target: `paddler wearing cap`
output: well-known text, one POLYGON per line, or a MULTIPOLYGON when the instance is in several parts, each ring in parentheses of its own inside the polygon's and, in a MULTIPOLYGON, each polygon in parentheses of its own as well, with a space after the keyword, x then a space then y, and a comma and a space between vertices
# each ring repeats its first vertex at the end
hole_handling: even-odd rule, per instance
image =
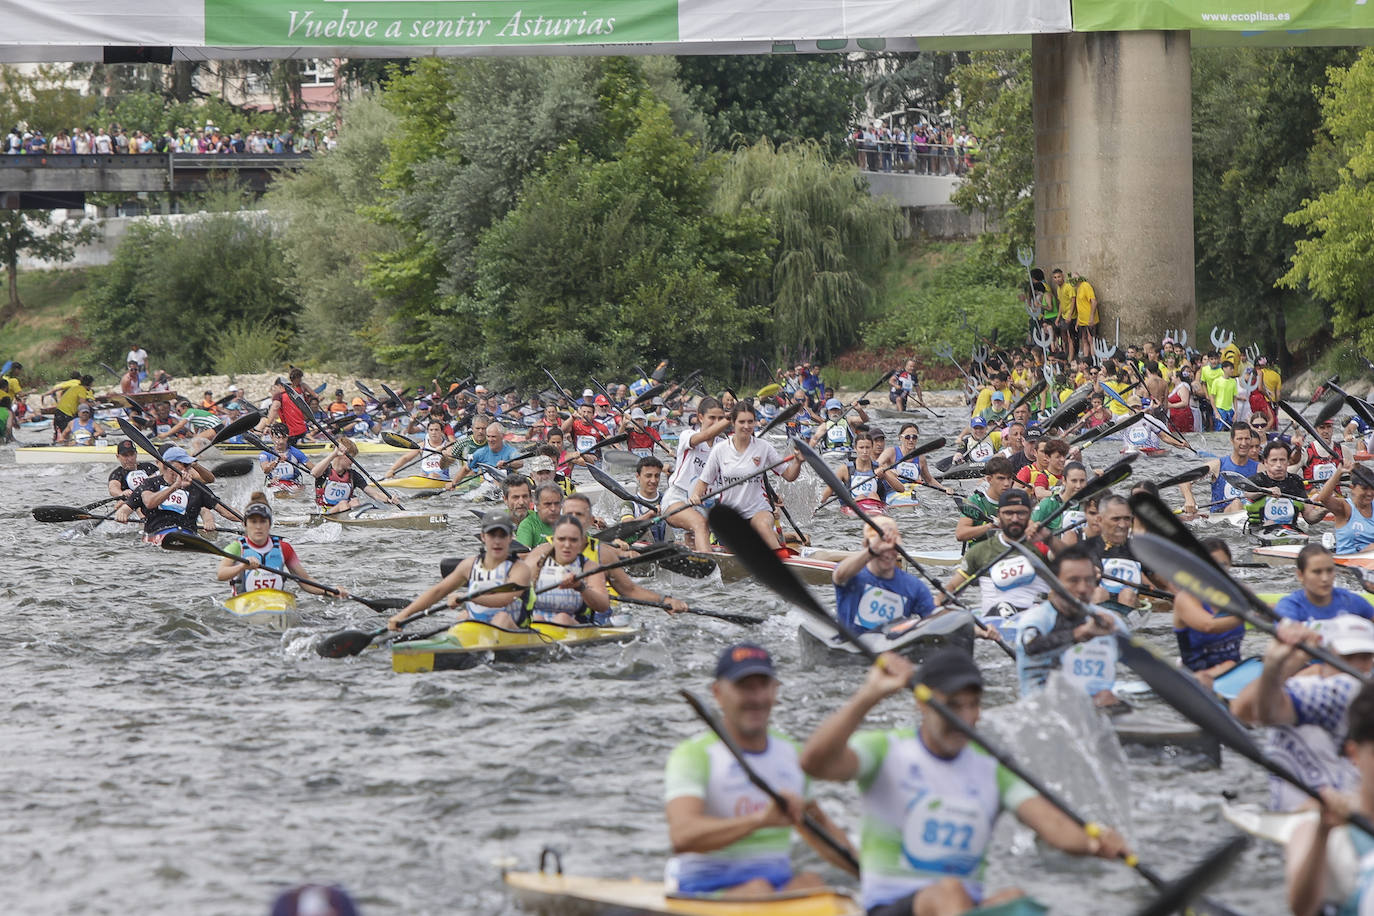
POLYGON ((369 482, 352 464, 357 454, 357 446, 348 437, 339 437, 338 443, 332 452, 316 463, 310 470, 315 483, 317 504, 325 515, 359 507, 360 503, 355 494, 361 491, 378 500, 392 504, 396 504, 396 498, 369 482))
POLYGON ((595 453, 589 451, 598 441, 611 435, 610 429, 602 422, 596 418, 596 407, 589 395, 589 388, 573 415, 562 422, 561 427, 570 440, 575 451, 589 453, 582 456, 585 462, 591 464, 596 463, 595 453))
POLYGON ((158 474, 147 479, 136 489, 130 500, 143 508, 146 535, 157 536, 174 529, 194 533, 198 523, 208 532, 215 531, 215 520, 211 510, 230 520, 237 520, 215 495, 200 483, 203 478, 190 455, 179 446, 170 446, 164 450, 160 460, 158 474))
POLYGON ((1341 475, 1335 473, 1325 482, 1315 498, 1332 513, 1335 527, 1335 554, 1340 555, 1360 552, 1374 544, 1374 471, 1366 466, 1353 464, 1353 456, 1345 456, 1344 467, 1350 471, 1351 486, 1349 496, 1339 496, 1337 489, 1341 475))
MULTIPOLYGON (((1296 646, 1322 644, 1366 677, 1374 667, 1374 622, 1347 613, 1305 625, 1289 620, 1280 621, 1275 639, 1266 651, 1261 675, 1243 688, 1231 705, 1232 712, 1245 724, 1271 726, 1266 741, 1266 756, 1303 775, 1304 781, 1315 788, 1349 792, 1358 785, 1358 775, 1350 761, 1339 754, 1345 736, 1347 707, 1363 686, 1360 680, 1323 663, 1315 662, 1296 646)), ((1270 809, 1286 812, 1309 805, 1308 796, 1271 775, 1270 809)))
POLYGON ((137 448, 133 442, 127 439, 119 442, 115 449, 119 466, 109 474, 107 488, 110 496, 121 501, 115 512, 115 519, 119 522, 126 522, 134 512, 141 512, 141 505, 133 500, 135 491, 150 477, 158 474, 158 466, 151 462, 139 462, 137 448))
MULTIPOLYGON (((481 519, 480 532, 481 547, 476 555, 462 559, 454 570, 389 619, 388 627, 396 631, 404 621, 448 596, 450 606, 458 607, 457 591, 467 593, 511 582, 527 587, 531 580, 530 568, 515 558, 511 551, 515 526, 508 512, 502 509, 495 509, 485 513, 481 519)), ((474 620, 505 629, 518 629, 525 599, 523 592, 479 596, 464 603, 460 620, 474 620)))
POLYGON ((886 697, 908 690, 913 675, 970 727, 979 722, 984 681, 968 652, 950 647, 931 656, 917 673, 907 659, 887 652, 844 706, 825 719, 803 746, 802 769, 815 778, 838 781, 856 780, 863 799, 864 817, 860 848, 862 905, 869 916, 912 916, 960 914, 981 906, 991 906, 1023 895, 1016 888, 989 894, 985 886, 986 852, 998 814, 1007 809, 1048 844, 1069 854, 1117 858, 1126 848, 1118 832, 1105 827, 1095 838, 977 746, 922 700, 915 701, 920 717, 917 728, 858 731, 868 713, 886 697))
POLYGON ((350 409, 339 422, 339 429, 352 437, 370 436, 375 434, 379 421, 367 412, 366 402, 360 397, 354 397, 350 404, 350 409))
MULTIPOLYGON (((800 765, 798 742, 770 726, 771 713, 780 691, 773 660, 767 649, 749 642, 728 646, 718 658, 711 688, 725 730, 748 756, 749 763, 786 803, 782 808, 742 775, 735 759, 714 731, 705 731, 676 745, 665 765, 665 816, 674 857, 666 870, 681 894, 718 894, 726 899, 821 887, 824 883, 818 874, 794 871, 789 857, 794 831, 808 813, 833 837, 845 837, 808 794, 809 782, 800 765)), ((835 853, 803 829, 801 835, 821 857, 843 869, 835 853)))
MULTIPOLYGON (((285 570, 304 579, 310 577, 293 548, 285 539, 272 534, 272 510, 263 491, 256 491, 249 498, 249 503, 244 511, 244 533, 233 540, 224 550, 240 559, 223 558, 217 572, 217 580, 230 582, 233 596, 263 589, 284 590, 285 584, 283 577, 272 570, 285 570)), ((301 587, 309 593, 347 598, 348 594, 342 587, 327 592, 315 586, 302 583, 301 587)))
POLYGON ((997 505, 996 534, 971 545, 945 586, 949 591, 959 588, 981 570, 980 598, 982 615, 1011 616, 1034 605, 1049 589, 1037 575, 1025 557, 1013 550, 1001 560, 996 559, 1009 550, 1012 542, 1026 540, 1033 505, 1031 497, 1023 490, 1008 487, 999 496, 997 505))
POLYGON ((813 448, 823 446, 824 450, 847 449, 852 447, 854 438, 860 428, 868 422, 868 416, 857 399, 851 403, 855 410, 854 416, 843 416, 844 405, 839 398, 831 397, 824 404, 826 419, 814 430, 809 443, 813 448))
POLYGON ((58 441, 65 444, 72 444, 80 446, 93 446, 106 436, 106 431, 102 425, 93 419, 93 409, 88 403, 81 403, 77 408, 77 417, 68 424, 58 441))

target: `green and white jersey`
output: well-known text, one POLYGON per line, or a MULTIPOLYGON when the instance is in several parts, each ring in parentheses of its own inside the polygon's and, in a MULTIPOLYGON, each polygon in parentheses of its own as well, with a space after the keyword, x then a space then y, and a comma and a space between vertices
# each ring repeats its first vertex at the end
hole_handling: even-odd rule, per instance
MULTIPOLYGON (((706 816, 731 818, 749 815, 769 808, 771 799, 751 783, 731 753, 714 733, 708 732, 680 743, 669 756, 665 770, 665 802, 682 797, 703 798, 706 816)), ((790 827, 764 827, 724 848, 708 853, 687 853, 676 856, 669 870, 675 869, 680 887, 700 885, 702 877, 729 870, 733 884, 743 883, 765 870, 787 864, 792 832, 790 827)), ((770 729, 768 746, 761 754, 746 753, 750 765, 768 783, 780 791, 789 791, 805 799, 809 783, 800 766, 798 743, 780 732, 770 729)))
POLYGON ((912 728, 894 730, 858 732, 848 742, 859 758, 858 784, 863 796, 864 812, 860 850, 862 907, 866 910, 894 901, 948 876, 960 879, 976 902, 983 897, 984 856, 996 818, 1003 809, 1014 811, 1037 793, 986 753, 970 745, 949 761, 930 753, 912 728))

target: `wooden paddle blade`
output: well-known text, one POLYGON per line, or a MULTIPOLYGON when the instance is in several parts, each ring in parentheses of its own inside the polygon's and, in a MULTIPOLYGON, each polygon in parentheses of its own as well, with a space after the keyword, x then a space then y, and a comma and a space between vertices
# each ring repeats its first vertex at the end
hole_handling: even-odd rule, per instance
POLYGON ((357 630, 345 630, 330 635, 316 643, 315 650, 318 655, 327 658, 340 658, 358 655, 371 644, 376 637, 387 633, 387 628, 381 628, 370 633, 357 630))
MULTIPOLYGON (((1182 877, 1166 886, 1160 894, 1146 906, 1138 911, 1134 916, 1162 916, 1185 911, 1189 904, 1228 872, 1250 844, 1250 838, 1244 834, 1236 834, 1207 856, 1182 877)), ((1232 912, 1203 900, 1200 912, 1211 914, 1232 912)))
POLYGON ((237 458, 220 462, 210 469, 217 478, 226 478, 244 476, 252 471, 255 463, 251 458, 237 458))
POLYGON ((829 615, 802 582, 782 562, 773 548, 766 544, 748 521, 728 506, 718 504, 708 512, 708 522, 713 532, 764 585, 797 607, 830 624, 835 625, 835 619, 829 615))
POLYGON ((794 402, 784 408, 756 434, 760 436, 767 434, 777 427, 786 423, 792 419, 800 410, 802 405, 798 403, 794 402))
POLYGON ((231 556, 210 541, 188 532, 174 530, 164 535, 160 543, 161 547, 168 550, 196 552, 220 556, 231 556))
POLYGON ((38 522, 51 523, 58 523, 83 521, 95 518, 90 513, 80 508, 54 505, 37 506, 31 510, 33 518, 38 522))
POLYGON ((381 438, 384 443, 393 447, 411 450, 418 449, 420 446, 407 436, 391 431, 381 433, 381 438))

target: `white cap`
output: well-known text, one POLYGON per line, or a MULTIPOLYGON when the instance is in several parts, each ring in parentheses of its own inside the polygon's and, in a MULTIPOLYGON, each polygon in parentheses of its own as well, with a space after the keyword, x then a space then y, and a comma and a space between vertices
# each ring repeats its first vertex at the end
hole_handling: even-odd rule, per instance
POLYGON ((531 474, 543 471, 551 472, 555 470, 552 460, 546 456, 536 456, 528 460, 525 466, 525 470, 531 474))
POLYGON ((586 388, 582 393, 581 397, 594 397, 594 393, 592 389, 586 388))
POLYGON ((643 420, 647 418, 645 411, 641 408, 637 407, 631 410, 630 415, 630 419, 643 420))
POLYGON ((238 392, 238 386, 232 384, 229 385, 227 390, 230 392, 238 392))
POLYGON ((1329 619, 1314 622, 1314 627, 1321 635, 1323 642, 1339 655, 1346 656, 1364 653, 1374 653, 1374 622, 1362 617, 1351 614, 1342 614, 1329 619))

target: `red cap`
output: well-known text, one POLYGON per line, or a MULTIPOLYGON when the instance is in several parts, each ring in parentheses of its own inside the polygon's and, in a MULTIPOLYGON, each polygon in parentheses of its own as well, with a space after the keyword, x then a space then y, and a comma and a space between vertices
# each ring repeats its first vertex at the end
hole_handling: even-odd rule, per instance
POLYGON ((609 400, 603 395, 598 395, 594 400, 594 404, 597 406, 609 406, 609 400))

